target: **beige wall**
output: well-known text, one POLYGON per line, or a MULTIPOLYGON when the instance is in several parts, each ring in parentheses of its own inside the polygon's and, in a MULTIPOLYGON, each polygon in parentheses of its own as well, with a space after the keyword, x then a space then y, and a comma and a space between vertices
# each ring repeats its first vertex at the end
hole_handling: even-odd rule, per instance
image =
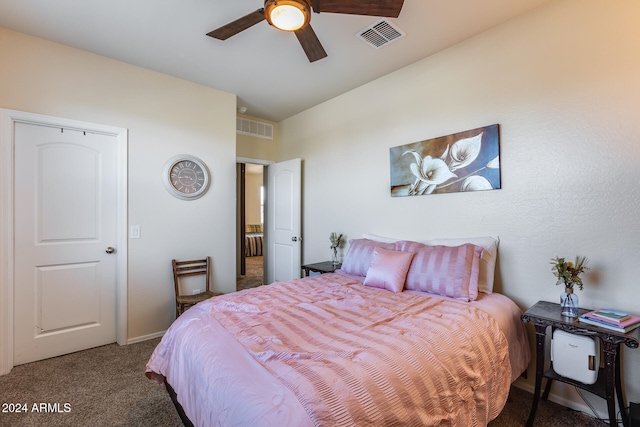
POLYGON ((263 173, 247 173, 245 176, 245 224, 262 224, 261 219, 260 190, 263 184, 263 173))
MULTIPOLYGON (((622 0, 614 3, 597 0, 559 0, 449 49, 279 123, 282 159, 301 157, 304 162, 304 256, 305 262, 329 259, 328 238, 330 231, 342 232, 350 239, 368 233, 407 238, 497 235, 501 238, 496 288, 525 308, 540 300, 557 301, 562 290, 556 286, 549 262, 551 257, 585 255, 592 261, 584 292, 577 291, 583 307, 614 307, 639 313, 640 235, 638 216, 640 205, 640 57, 638 53, 640 1, 622 0), (391 198, 389 191, 389 148, 496 123, 501 124, 501 189, 497 191, 391 198)), ((631 401, 640 401, 640 351, 626 349, 624 362, 627 396, 631 401)), ((553 385, 556 400, 582 403, 570 388, 553 385)), ((531 364, 528 381, 522 385, 530 388, 535 374, 531 364)), ((589 399, 602 411, 603 400, 589 395, 589 399)))
POLYGON ((198 85, 71 48, 0 28, 0 107, 127 128, 129 132, 129 208, 128 217, 129 225, 141 225, 141 238, 129 240, 128 255, 128 339, 133 340, 163 332, 172 323, 175 303, 170 259, 212 256, 215 288, 223 292, 235 291, 235 270, 224 267, 235 264, 235 130, 236 100, 234 95, 198 85), (161 172, 165 162, 176 154, 190 154, 201 158, 211 170, 212 184, 206 195, 196 201, 181 201, 170 195, 161 183, 161 172))
POLYGON ((272 122, 267 120, 255 118, 247 115, 238 114, 238 117, 242 117, 266 123, 269 123, 273 125, 274 129, 273 139, 262 138, 249 135, 237 134, 236 142, 237 144, 236 148, 237 156, 241 158, 255 159, 274 162, 278 160, 278 123, 272 122))

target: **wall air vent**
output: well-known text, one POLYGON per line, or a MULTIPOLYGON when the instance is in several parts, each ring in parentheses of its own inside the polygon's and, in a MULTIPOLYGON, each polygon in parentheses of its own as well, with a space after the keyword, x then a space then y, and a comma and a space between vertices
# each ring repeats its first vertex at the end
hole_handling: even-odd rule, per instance
POLYGON ((237 133, 247 135, 254 136, 267 139, 273 139, 273 126, 272 124, 249 119, 240 117, 237 117, 236 122, 236 129, 237 133))
POLYGON ((356 37, 360 39, 374 48, 378 49, 406 35, 405 33, 385 19, 383 19, 374 23, 356 34, 356 37))

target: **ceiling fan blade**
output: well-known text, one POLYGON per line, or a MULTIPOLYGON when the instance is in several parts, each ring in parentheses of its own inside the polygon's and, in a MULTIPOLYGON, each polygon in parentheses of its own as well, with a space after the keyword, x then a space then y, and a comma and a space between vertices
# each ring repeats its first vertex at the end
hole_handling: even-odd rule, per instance
POLYGON ((308 25, 294 32, 297 37, 310 62, 314 62, 320 59, 327 57, 327 54, 311 26, 308 25))
POLYGON ((372 16, 391 17, 397 18, 403 6, 404 0, 311 0, 312 7, 314 12, 319 13, 323 12, 372 16))
POLYGON ((221 40, 225 40, 239 33, 264 20, 265 18, 264 13, 264 9, 261 8, 230 23, 207 33, 208 36, 221 40))

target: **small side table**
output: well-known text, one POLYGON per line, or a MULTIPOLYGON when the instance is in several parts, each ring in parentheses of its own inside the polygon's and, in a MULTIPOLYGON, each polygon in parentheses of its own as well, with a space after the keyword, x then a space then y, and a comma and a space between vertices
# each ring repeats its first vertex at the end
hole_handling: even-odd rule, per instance
MULTIPOLYGON (((551 386, 553 380, 564 382, 586 390, 607 400, 608 412, 611 426, 617 426, 615 404, 616 394, 623 421, 623 426, 628 427, 629 421, 625 410, 620 362, 620 344, 624 343, 627 347, 638 348, 640 341, 640 327, 628 333, 617 332, 580 322, 575 318, 569 318, 561 315, 561 310, 559 304, 543 301, 539 301, 522 315, 522 320, 526 322, 532 322, 535 328, 536 338, 536 376, 534 397, 530 414, 526 426, 533 426, 539 400, 542 378, 546 377, 547 381, 543 396, 543 401, 548 398, 551 386), (604 354, 604 368, 600 368, 596 383, 590 385, 559 375, 551 368, 544 372, 546 332, 548 326, 574 334, 587 336, 598 337, 601 341, 604 354)), ((591 310, 584 309, 579 309, 579 316, 591 310)))
POLYGON ((304 270, 304 276, 309 276, 310 272, 317 272, 321 274, 327 273, 331 273, 340 268, 342 264, 340 263, 336 265, 331 261, 326 261, 322 262, 302 265, 302 269, 304 270))

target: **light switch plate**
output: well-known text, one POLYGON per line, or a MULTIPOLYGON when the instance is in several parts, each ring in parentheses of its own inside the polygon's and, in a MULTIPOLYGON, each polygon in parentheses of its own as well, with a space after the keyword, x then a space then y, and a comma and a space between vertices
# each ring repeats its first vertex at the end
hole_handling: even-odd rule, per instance
POLYGON ((133 239, 139 239, 141 236, 141 230, 139 225, 135 225, 130 227, 130 238, 133 239))

